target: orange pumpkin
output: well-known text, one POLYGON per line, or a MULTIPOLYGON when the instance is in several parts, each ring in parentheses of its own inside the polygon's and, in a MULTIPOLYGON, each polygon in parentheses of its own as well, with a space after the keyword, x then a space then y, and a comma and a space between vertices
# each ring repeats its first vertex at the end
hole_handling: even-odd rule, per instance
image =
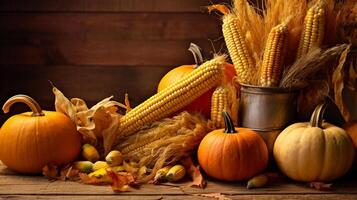
POLYGON ((17 172, 33 174, 42 172, 42 168, 47 164, 63 165, 75 160, 80 152, 81 142, 81 138, 74 124, 67 116, 59 112, 47 111, 42 111, 37 102, 30 97, 23 95, 16 95, 8 100, 3 106, 3 110, 6 114, 13 103, 22 102, 26 104, 31 108, 32 112, 27 112, 10 117, 3 125, 0 131, 0 159, 8 168, 17 172))
MULTIPOLYGON (((171 85, 177 82, 192 71, 203 63, 203 57, 200 49, 196 44, 191 43, 189 50, 193 54, 196 64, 192 65, 183 65, 175 68, 170 71, 163 77, 159 83, 158 88, 158 92, 171 85)), ((200 112, 204 115, 209 118, 210 116, 211 103, 211 99, 214 89, 208 91, 201 96, 195 100, 188 106, 183 109, 189 112, 200 112)), ((225 73, 227 80, 233 80, 233 77, 236 75, 235 70, 233 65, 227 62, 225 68, 225 73)))
POLYGON ((264 141, 257 133, 250 129, 246 128, 235 128, 232 121, 227 112, 223 112, 226 129, 222 129, 214 130, 205 136, 201 142, 198 149, 198 160, 201 167, 208 175, 217 179, 229 181, 237 181, 246 180, 260 173, 267 167, 268 161, 268 150, 264 141))

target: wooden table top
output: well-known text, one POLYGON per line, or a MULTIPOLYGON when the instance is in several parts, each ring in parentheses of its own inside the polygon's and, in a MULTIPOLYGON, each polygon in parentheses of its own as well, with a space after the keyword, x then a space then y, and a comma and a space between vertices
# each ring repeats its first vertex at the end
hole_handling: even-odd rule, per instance
POLYGON ((114 193, 110 186, 103 186, 87 185, 75 182, 65 181, 48 181, 44 176, 29 176, 17 175, 9 170, 1 164, 0 169, 0 199, 89 199, 87 200, 98 199, 104 200, 111 199, 182 199, 188 200, 193 199, 215 199, 211 197, 206 197, 213 193, 217 193, 221 194, 221 199, 239 199, 243 200, 248 199, 262 200, 279 199, 322 199, 326 200, 339 199, 348 200, 357 199, 357 175, 350 175, 341 180, 334 182, 332 191, 320 191, 309 188, 305 184, 284 180, 278 182, 266 188, 253 189, 249 190, 245 188, 245 183, 228 183, 209 180, 206 189, 181 187, 163 186, 147 184, 138 189, 133 189, 132 191, 123 193, 114 193))

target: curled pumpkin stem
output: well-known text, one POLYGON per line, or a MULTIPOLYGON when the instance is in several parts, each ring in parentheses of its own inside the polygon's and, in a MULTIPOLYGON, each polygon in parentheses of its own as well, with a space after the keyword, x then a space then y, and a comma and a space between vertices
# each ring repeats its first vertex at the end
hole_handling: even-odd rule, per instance
POLYGON ((4 104, 2 108, 2 109, 4 113, 8 113, 9 112, 12 105, 19 102, 24 103, 31 109, 33 113, 32 116, 44 116, 44 114, 39 104, 32 98, 26 95, 19 94, 21 95, 16 95, 8 99, 4 104))

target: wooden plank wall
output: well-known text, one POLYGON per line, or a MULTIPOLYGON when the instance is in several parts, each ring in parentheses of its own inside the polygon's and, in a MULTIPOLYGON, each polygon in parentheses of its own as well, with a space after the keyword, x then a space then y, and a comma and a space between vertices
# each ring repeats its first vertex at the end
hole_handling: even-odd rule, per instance
MULTIPOLYGON (((188 1, 176 0, 70 0, 0 0, 0 65, 1 69, 0 88, 0 104, 2 105, 6 99, 13 95, 21 93, 31 95, 46 109, 53 109, 54 98, 51 92, 50 80, 69 97, 79 97, 88 101, 90 105, 113 94, 116 100, 122 101, 125 93, 129 93, 132 102, 135 106, 154 93, 160 78, 173 67, 188 63, 193 63, 193 59, 187 49, 190 42, 195 42, 208 52, 219 51, 223 46, 220 17, 215 14, 209 15, 203 11, 204 6, 223 1, 201 0, 192 0, 188 1)), ((18 105, 14 106, 15 113, 26 110, 25 106, 18 105)), ((10 115, 1 115, 0 124, 10 115)))

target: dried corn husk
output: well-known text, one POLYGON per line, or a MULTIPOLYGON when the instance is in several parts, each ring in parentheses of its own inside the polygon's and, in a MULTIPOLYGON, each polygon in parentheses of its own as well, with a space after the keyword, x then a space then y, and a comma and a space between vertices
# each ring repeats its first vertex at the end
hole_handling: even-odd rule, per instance
MULTIPOLYGON (((346 64, 346 62, 350 48, 350 44, 343 52, 339 60, 339 63, 336 69, 334 70, 332 80, 334 91, 334 99, 336 104, 340 110, 345 120, 349 122, 351 115, 344 101, 343 96, 343 92, 345 85, 346 79, 349 79, 349 83, 350 82, 355 82, 356 78, 354 72, 354 68, 352 67, 348 64, 346 64), (352 72, 351 77, 348 76, 348 72, 352 72)), ((356 84, 355 86, 351 85, 352 90, 356 89, 356 84)))
POLYGON ((53 87, 53 92, 55 96, 55 105, 56 111, 61 112, 67 115, 76 124, 78 132, 81 133, 85 143, 91 144, 97 147, 102 147, 103 145, 101 142, 104 138, 104 146, 106 145, 106 141, 110 140, 115 135, 111 133, 114 133, 119 127, 119 120, 121 115, 117 113, 118 107, 126 109, 128 106, 122 104, 111 100, 114 97, 109 97, 101 101, 89 109, 83 99, 73 98, 70 100, 64 96, 62 92, 55 87, 53 87))
POLYGON ((172 118, 167 118, 154 123, 150 126, 127 138, 116 146, 115 148, 121 151, 125 157, 131 161, 138 162, 140 166, 147 166, 153 169, 151 174, 143 179, 144 181, 148 181, 155 175, 156 171, 165 166, 177 162, 182 158, 190 155, 200 142, 201 140, 209 131, 207 127, 207 122, 200 115, 192 115, 186 112, 184 112, 172 118), (130 146, 134 146, 135 148, 130 148, 130 146), (144 142, 148 140, 150 142, 144 142), (139 143, 139 146, 135 145, 139 143))

